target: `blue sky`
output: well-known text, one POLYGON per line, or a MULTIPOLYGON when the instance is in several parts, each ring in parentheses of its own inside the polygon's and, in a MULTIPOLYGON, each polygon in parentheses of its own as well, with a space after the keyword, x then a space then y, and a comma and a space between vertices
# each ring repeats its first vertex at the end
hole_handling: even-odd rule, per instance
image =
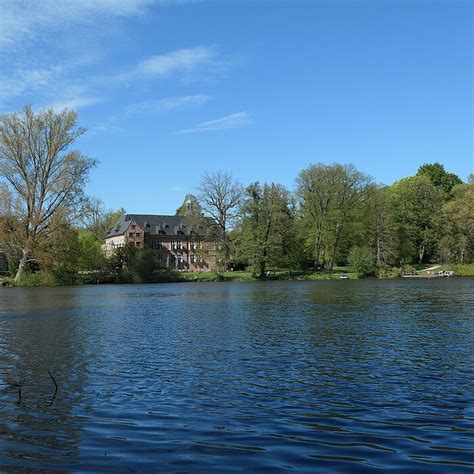
POLYGON ((80 124, 89 129, 76 145, 80 150, 102 162, 92 174, 87 193, 102 198, 108 208, 124 207, 128 212, 173 213, 187 192, 195 192, 204 171, 228 170, 245 185, 257 180, 282 183, 292 190, 297 173, 311 163, 351 162, 378 181, 388 184, 402 177, 414 174, 421 163, 438 161, 465 179, 473 170, 473 2, 450 0, 215 1, 89 0, 65 1, 47 0, 2 0, 0 7, 0 113, 10 113, 29 103, 34 107, 72 108, 78 111, 80 124))

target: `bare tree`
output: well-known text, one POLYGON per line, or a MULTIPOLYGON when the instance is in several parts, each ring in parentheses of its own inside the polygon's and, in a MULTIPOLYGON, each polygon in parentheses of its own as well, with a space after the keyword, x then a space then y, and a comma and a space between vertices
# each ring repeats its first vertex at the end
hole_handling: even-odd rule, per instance
POLYGON ((83 208, 83 214, 81 217, 81 223, 84 227, 84 229, 90 231, 98 241, 103 242, 107 235, 107 231, 113 227, 122 215, 126 213, 125 209, 121 208, 114 211, 106 209, 103 202, 100 198, 91 197, 85 201, 83 208))
POLYGON ((243 188, 241 184, 234 179, 230 173, 220 170, 211 174, 205 173, 198 188, 199 192, 198 200, 203 212, 209 216, 215 222, 216 238, 222 255, 221 260, 222 267, 226 270, 229 262, 230 250, 228 235, 228 231, 237 215, 243 194, 243 188))
POLYGON ((6 185, 11 196, 11 203, 8 207, 9 218, 14 220, 16 224, 12 230, 21 255, 15 281, 19 281, 29 261, 33 258, 38 241, 47 237, 53 220, 59 216, 63 219, 70 220, 74 218, 84 199, 83 187, 87 179, 89 171, 97 164, 96 160, 87 157, 76 151, 68 151, 70 145, 86 131, 76 125, 77 114, 66 109, 57 114, 51 109, 35 113, 27 105, 21 112, 2 116, 0 120, 0 177, 6 185))

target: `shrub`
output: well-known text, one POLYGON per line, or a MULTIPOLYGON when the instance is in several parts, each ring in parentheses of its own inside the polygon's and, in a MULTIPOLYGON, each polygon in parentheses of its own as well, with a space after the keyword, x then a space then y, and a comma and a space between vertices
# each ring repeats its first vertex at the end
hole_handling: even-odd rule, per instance
POLYGON ((369 276, 374 274, 375 266, 375 259, 373 254, 370 248, 364 246, 362 247, 356 246, 351 249, 349 253, 348 260, 349 265, 353 267, 358 276, 369 276))

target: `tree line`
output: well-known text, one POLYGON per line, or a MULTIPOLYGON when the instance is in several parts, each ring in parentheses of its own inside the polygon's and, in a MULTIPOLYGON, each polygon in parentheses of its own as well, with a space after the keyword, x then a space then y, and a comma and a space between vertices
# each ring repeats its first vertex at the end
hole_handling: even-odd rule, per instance
MULTIPOLYGON (((351 164, 311 164, 297 175, 295 192, 290 192, 280 184, 255 182, 246 187, 240 186, 240 197, 232 208, 233 214, 232 230, 226 233, 224 227, 219 234, 223 250, 221 257, 225 268, 232 266, 251 268, 255 276, 263 277, 269 268, 310 268, 314 270, 331 270, 337 265, 351 265, 357 267, 358 273, 383 275, 391 267, 434 262, 463 264, 474 262, 474 175, 469 176, 467 183, 445 169, 441 163, 423 164, 414 176, 402 178, 390 186, 378 184, 351 164)), ((196 200, 202 202, 202 195, 211 194, 230 181, 230 174, 221 172, 205 177, 196 200)), ((219 204, 213 204, 214 215, 218 215, 219 204)), ((239 185, 233 182, 234 189, 239 185)))
MULTIPOLYGON (((255 182, 244 186, 228 172, 203 173, 196 195, 187 195, 186 202, 191 199, 194 212, 190 219, 205 219, 210 226, 210 238, 217 241, 220 270, 249 269, 255 277, 263 277, 275 268, 329 270, 338 265, 352 265, 360 275, 376 274, 382 276, 392 268, 418 263, 469 263, 474 261, 474 178, 471 174, 465 182, 438 163, 423 164, 414 176, 405 177, 390 185, 381 185, 351 164, 317 164, 310 165, 298 173, 293 192, 278 183, 255 182)), ((146 281, 160 268, 159 260, 150 249, 122 249, 109 259, 105 258, 101 247, 108 229, 114 225, 124 210, 107 211, 102 201, 85 196, 84 187, 90 172, 99 162, 69 148, 85 130, 77 126, 77 113, 67 110, 57 113, 50 109, 36 112, 27 106, 20 112, 2 116, 0 120, 0 250, 6 253, 17 282, 33 275, 46 275, 52 282, 73 283, 79 273, 105 272, 127 280, 146 281)), ((185 203, 176 212, 184 213, 185 203)))

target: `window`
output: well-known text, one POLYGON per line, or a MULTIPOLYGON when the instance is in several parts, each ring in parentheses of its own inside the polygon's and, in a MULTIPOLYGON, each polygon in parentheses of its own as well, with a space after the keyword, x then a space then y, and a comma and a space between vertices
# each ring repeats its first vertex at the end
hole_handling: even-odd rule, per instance
POLYGON ((130 232, 129 235, 129 237, 133 237, 136 235, 134 233, 130 232))
POLYGON ((141 237, 141 233, 136 233, 136 237, 139 237, 137 238, 141 237))
POLYGON ((175 250, 181 250, 182 248, 182 242, 180 241, 173 241, 172 244, 172 249, 175 250))
POLYGON ((195 241, 191 242, 191 249, 201 249, 202 247, 202 246, 201 242, 193 242, 195 241))
POLYGON ((190 263, 194 265, 195 263, 195 255, 190 255, 190 263))
POLYGON ((136 227, 136 225, 131 225, 131 229, 135 229, 136 227))
POLYGON ((152 248, 155 249, 161 249, 166 248, 165 243, 166 242, 160 241, 153 241, 152 244, 152 248))

